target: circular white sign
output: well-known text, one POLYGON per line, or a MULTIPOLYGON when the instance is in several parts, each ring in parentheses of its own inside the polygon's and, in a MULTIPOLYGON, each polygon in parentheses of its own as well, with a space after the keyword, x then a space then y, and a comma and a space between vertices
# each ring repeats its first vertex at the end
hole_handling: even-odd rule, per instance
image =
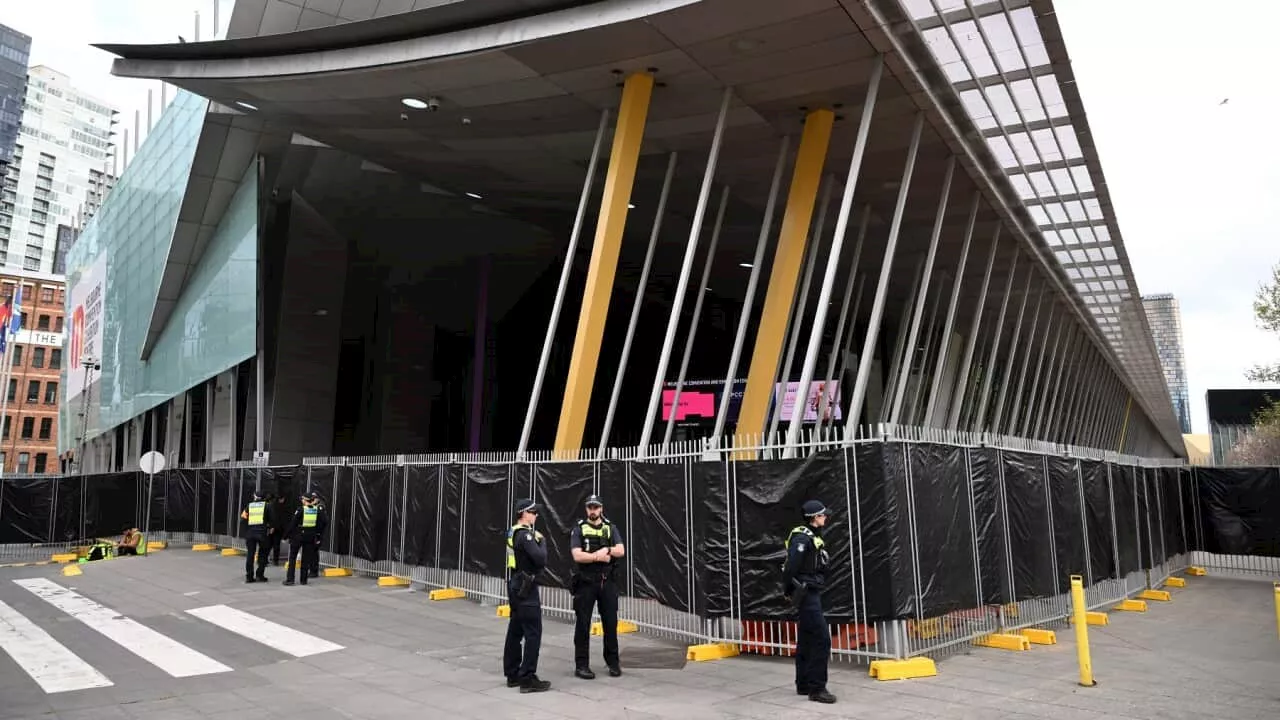
POLYGON ((152 475, 159 472, 165 468, 165 458, 163 454, 157 451, 149 451, 141 456, 139 460, 140 469, 147 474, 152 475))

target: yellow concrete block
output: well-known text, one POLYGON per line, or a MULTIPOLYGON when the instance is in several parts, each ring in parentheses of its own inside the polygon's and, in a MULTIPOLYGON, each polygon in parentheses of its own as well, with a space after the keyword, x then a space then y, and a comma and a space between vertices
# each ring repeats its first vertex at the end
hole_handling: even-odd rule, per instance
POLYGON ((429 591, 429 599, 433 601, 442 601, 460 599, 464 599, 466 595, 464 590, 457 588, 442 588, 429 591))
POLYGON ((196 552, 204 552, 216 550, 216 546, 212 544, 203 543, 201 544, 194 544, 191 549, 196 552))
POLYGON ((62 574, 65 576, 77 576, 82 575, 82 571, 77 563, 70 565, 65 565, 62 569, 62 574))
POLYGON ((1179 577, 1171 577, 1166 579, 1165 585, 1169 587, 1182 588, 1186 587, 1186 580, 1179 577))
POLYGON ((148 552, 167 549, 167 541, 150 541, 146 543, 146 548, 148 552))
POLYGON ((52 555, 51 562, 60 563, 74 562, 79 559, 75 553, 61 553, 52 555))
MULTIPOLYGON (((638 627, 632 622, 623 620, 619 620, 617 624, 617 634, 634 633, 638 631, 638 627)), ((603 625, 599 622, 594 622, 591 628, 591 635, 596 636, 603 636, 603 625)))
POLYGON ((729 643, 709 643, 711 644, 692 645, 687 648, 687 660, 697 662, 709 661, 733 657, 739 655, 739 650, 736 645, 729 643))
POLYGON ((1019 634, 1026 638, 1031 644, 1046 645, 1052 645, 1057 644, 1055 631, 1033 628, 1021 630, 1019 634))
POLYGON ((511 614, 509 605, 504 604, 497 606, 496 613, 497 617, 508 618, 511 614))
POLYGON ((1207 571, 1201 567, 1193 566, 1186 569, 1186 574, 1191 576, 1202 577, 1207 575, 1207 571))
POLYGON ((345 568, 324 568, 321 572, 322 577, 348 577, 352 576, 352 570, 345 568))
POLYGON ((1147 589, 1139 593, 1137 597, 1141 599, 1146 600, 1165 602, 1171 601, 1172 597, 1168 591, 1147 589))
MULTIPOLYGON (((1092 626, 1104 626, 1109 625, 1109 617, 1107 613, 1090 611, 1091 612, 1086 612, 1086 624, 1092 626)), ((1069 617, 1069 622, 1074 623, 1074 616, 1069 617)))
POLYGON ((881 681, 902 680, 937 676, 936 664, 932 659, 925 657, 914 657, 903 660, 878 660, 871 663, 869 671, 869 676, 881 681))
POLYGON ((246 551, 238 548, 224 548, 220 551, 222 556, 242 556, 246 554, 246 551))
POLYGON ((378 587, 406 587, 410 585, 410 583, 408 579, 392 576, 383 576, 378 578, 378 587))
POLYGON ((1147 603, 1143 600, 1129 599, 1125 599, 1113 607, 1114 610, 1128 612, 1146 612, 1148 609, 1147 603))
POLYGON ((1030 641, 1022 635, 1012 634, 997 633, 976 639, 975 644, 982 647, 1014 651, 1024 651, 1030 649, 1030 641))

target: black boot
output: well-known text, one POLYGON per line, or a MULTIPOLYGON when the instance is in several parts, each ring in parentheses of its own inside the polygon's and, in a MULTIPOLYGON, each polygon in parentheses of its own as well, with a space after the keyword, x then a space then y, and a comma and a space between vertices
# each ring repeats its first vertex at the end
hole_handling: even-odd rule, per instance
POLYGON ((813 692, 809 696, 810 701, 826 704, 834 704, 837 700, 837 698, 825 689, 813 692))
POLYGON ((539 679, 535 674, 521 680, 520 685, 520 693, 536 693, 545 692, 549 690, 551 686, 551 682, 539 679))
POLYGON ((586 680, 592 680, 596 678, 595 673, 587 666, 580 666, 576 668, 574 673, 576 677, 586 680))

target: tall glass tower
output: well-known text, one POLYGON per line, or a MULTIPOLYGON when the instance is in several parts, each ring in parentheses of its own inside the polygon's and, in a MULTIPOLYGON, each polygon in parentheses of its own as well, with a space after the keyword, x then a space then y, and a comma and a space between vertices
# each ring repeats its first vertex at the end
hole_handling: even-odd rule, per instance
POLYGON ((1187 380, 1179 304, 1176 298, 1169 293, 1143 296, 1143 303, 1162 368, 1174 406, 1182 433, 1190 433, 1189 389, 1187 380))
POLYGON ((0 24, 0 169, 12 162, 15 146, 20 129, 27 78, 27 71, 31 42, 31 37, 0 24))

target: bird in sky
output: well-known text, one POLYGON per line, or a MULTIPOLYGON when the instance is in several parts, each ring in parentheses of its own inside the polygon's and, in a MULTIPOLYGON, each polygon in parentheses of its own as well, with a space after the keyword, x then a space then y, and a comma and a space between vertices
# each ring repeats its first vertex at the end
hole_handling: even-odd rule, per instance
POLYGON ((1228 104, 1229 100, 1229 98, 1227 98, 1222 100, 1219 104, 1219 106, 1222 106, 1228 104))

